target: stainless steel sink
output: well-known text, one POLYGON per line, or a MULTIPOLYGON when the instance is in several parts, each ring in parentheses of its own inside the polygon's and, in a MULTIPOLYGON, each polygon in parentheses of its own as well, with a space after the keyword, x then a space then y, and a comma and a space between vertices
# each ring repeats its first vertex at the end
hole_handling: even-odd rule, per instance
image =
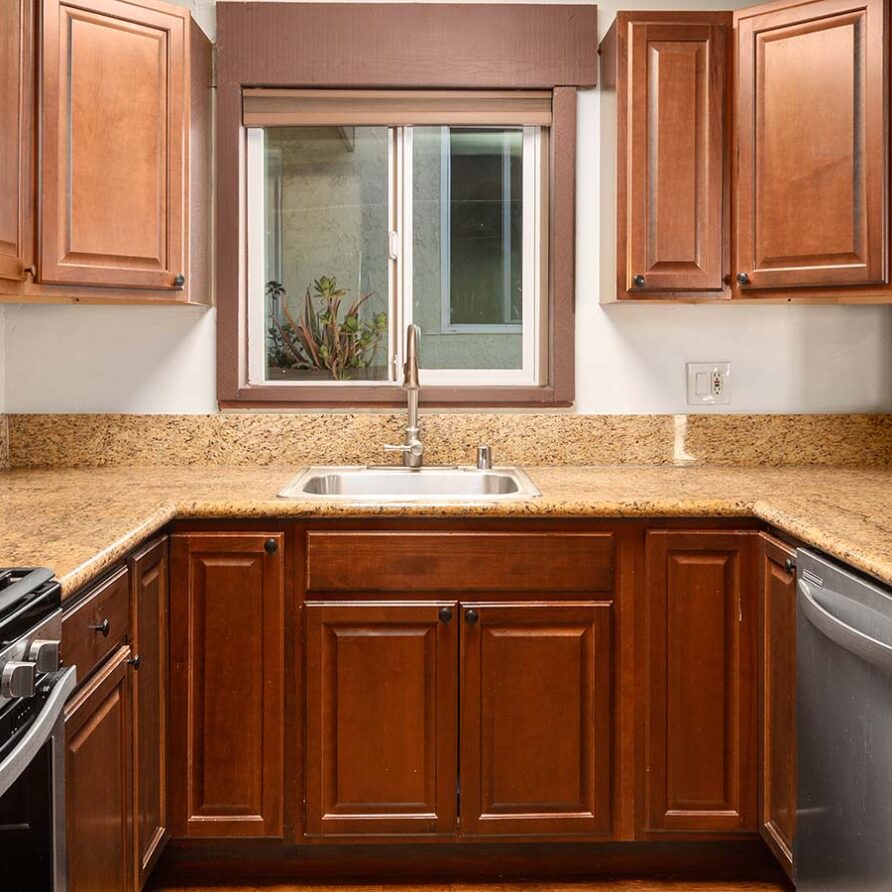
POLYGON ((300 471, 278 495, 283 498, 296 499, 367 502, 466 501, 491 501, 522 500, 541 496, 540 492, 524 471, 515 467, 484 469, 469 467, 430 466, 419 468, 407 468, 400 466, 311 466, 300 471))

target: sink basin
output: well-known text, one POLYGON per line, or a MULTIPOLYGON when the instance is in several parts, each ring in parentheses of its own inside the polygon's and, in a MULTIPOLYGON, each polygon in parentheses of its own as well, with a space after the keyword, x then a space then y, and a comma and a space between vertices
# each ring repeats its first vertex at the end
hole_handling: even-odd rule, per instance
POLYGON ((313 466, 304 469, 279 493, 279 497, 293 499, 369 502, 460 501, 498 501, 528 499, 542 495, 524 471, 515 467, 502 467, 483 470, 472 467, 444 467, 433 466, 411 469, 400 466, 313 466))

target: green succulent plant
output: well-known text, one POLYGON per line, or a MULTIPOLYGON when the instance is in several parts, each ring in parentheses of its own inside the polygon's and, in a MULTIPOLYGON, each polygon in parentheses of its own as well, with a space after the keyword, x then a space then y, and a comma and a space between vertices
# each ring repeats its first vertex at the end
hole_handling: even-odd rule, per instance
POLYGON ((279 304, 282 319, 274 312, 268 331, 267 359, 270 367, 308 370, 312 369, 325 370, 336 380, 349 380, 352 371, 367 368, 372 365, 387 328, 387 312, 380 312, 365 320, 360 319, 360 309, 375 293, 370 292, 348 304, 345 313, 341 316, 341 304, 350 292, 346 289, 339 289, 335 277, 322 276, 306 288, 303 309, 299 319, 294 318, 288 308, 286 290, 280 282, 271 281, 266 284, 266 294, 279 304))

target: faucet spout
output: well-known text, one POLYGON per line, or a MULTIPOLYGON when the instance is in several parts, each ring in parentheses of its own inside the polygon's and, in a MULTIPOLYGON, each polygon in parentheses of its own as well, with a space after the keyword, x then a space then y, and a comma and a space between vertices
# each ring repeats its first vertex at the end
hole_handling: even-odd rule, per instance
POLYGON ((403 387, 406 391, 419 389, 418 360, 420 330, 419 325, 409 323, 406 334, 406 353, 404 367, 404 378, 403 387))
POLYGON ((403 368, 404 379, 402 385, 407 395, 407 422, 404 443, 397 445, 384 445, 385 451, 394 451, 402 453, 402 466, 412 468, 421 468, 423 463, 423 446, 419 437, 418 415, 419 387, 418 355, 419 351, 420 328, 413 323, 407 326, 406 337, 405 360, 403 368))

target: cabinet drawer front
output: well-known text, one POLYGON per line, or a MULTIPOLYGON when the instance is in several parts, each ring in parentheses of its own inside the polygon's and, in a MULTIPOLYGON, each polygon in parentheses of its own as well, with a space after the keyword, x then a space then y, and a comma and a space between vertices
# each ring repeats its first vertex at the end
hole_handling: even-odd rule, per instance
POLYGON ((65 666, 76 665, 78 682, 82 682, 90 675, 97 665, 127 639, 130 630, 129 619, 129 574, 126 567, 122 567, 112 576, 97 586, 71 610, 63 616, 62 631, 62 661, 65 666))
POLYGON ((611 533, 438 533, 381 531, 377 532, 312 532, 308 534, 307 559, 307 589, 313 591, 536 591, 606 592, 613 588, 613 537, 611 533))

